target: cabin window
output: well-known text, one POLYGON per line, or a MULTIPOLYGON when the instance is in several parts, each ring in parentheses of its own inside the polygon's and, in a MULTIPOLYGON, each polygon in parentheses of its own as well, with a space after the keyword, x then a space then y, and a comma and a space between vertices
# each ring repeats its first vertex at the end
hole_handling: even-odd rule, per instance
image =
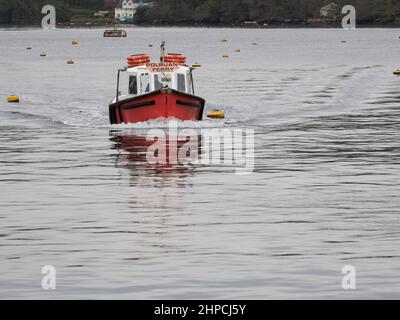
POLYGON ((172 80, 171 75, 167 74, 155 74, 154 77, 154 84, 155 90, 159 90, 165 87, 172 87, 172 80))
POLYGON ((147 73, 143 74, 141 74, 140 78, 140 82, 141 94, 150 92, 150 75, 147 73))
POLYGON ((136 95, 138 94, 137 85, 137 76, 135 75, 129 77, 129 94, 136 95))
POLYGON ((189 74, 188 79, 188 90, 187 92, 189 93, 194 94, 193 89, 193 78, 192 74, 189 74))
POLYGON ((177 74, 177 90, 181 92, 186 92, 186 78, 184 74, 177 74))

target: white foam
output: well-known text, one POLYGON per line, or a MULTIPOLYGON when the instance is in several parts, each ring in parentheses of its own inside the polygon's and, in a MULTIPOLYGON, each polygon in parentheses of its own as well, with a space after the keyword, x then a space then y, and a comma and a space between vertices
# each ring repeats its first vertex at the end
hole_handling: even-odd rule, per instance
POLYGON ((192 128, 196 129, 207 128, 219 128, 225 126, 227 123, 219 120, 214 120, 192 121, 184 121, 173 119, 159 119, 157 120, 151 120, 143 122, 125 124, 111 125, 112 128, 117 129, 153 129, 158 128, 162 129, 169 128, 173 120, 176 124, 177 128, 192 128))

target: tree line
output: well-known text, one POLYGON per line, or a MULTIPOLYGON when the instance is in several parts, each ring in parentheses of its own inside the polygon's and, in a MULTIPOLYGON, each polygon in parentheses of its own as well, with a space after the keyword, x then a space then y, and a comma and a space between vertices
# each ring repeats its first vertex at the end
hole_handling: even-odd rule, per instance
MULTIPOLYGON (((295 21, 300 21, 319 16, 320 8, 332 2, 338 4, 339 8, 345 5, 354 5, 357 10, 357 17, 359 21, 368 23, 400 21, 400 0, 395 0, 148 0, 156 5, 139 9, 137 13, 137 24, 149 24, 156 22, 168 24, 201 24, 234 25, 240 24, 246 21, 255 21, 261 23, 280 23, 288 20, 295 21)), ((0 24, 38 24, 42 19, 41 8, 50 2, 47 0, 0 0, 0 24)), ((57 21, 62 22, 69 22, 76 11, 81 9, 92 10, 104 10, 105 0, 52 0, 51 3, 57 8, 57 21)))
POLYGON ((23 0, 0 0, 0 24, 4 25, 9 24, 34 25, 39 24, 43 16, 41 12, 43 6, 50 4, 56 7, 57 13, 57 22, 69 22, 74 14, 73 9, 82 9, 99 10, 104 8, 104 0, 23 0))
POLYGON ((400 18, 400 1, 396 0, 281 0, 155 0, 157 5, 149 9, 143 9, 138 11, 138 23, 150 23, 156 21, 164 22, 168 24, 185 23, 216 24, 238 24, 248 21, 254 21, 264 23, 282 22, 287 20, 300 21, 319 16, 322 7, 333 2, 340 8, 346 5, 352 5, 356 7, 358 20, 372 23, 380 20, 388 22, 393 21, 398 17, 400 18))

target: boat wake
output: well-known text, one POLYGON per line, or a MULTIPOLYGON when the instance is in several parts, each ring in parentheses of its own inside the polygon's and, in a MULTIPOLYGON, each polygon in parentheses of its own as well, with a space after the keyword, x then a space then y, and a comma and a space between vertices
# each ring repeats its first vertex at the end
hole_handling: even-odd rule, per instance
POLYGON ((58 128, 65 127, 69 126, 62 122, 43 115, 39 115, 18 111, 0 111, 0 123, 2 123, 2 127, 11 125, 14 127, 18 127, 18 126, 22 127, 35 128, 58 128))
POLYGON ((117 124, 111 125, 112 129, 120 130, 127 129, 168 129, 173 125, 180 129, 184 129, 187 128, 191 129, 214 128, 218 128, 223 127, 228 125, 228 122, 223 122, 216 120, 191 121, 184 121, 171 118, 172 119, 166 119, 150 120, 143 122, 124 124, 117 124))

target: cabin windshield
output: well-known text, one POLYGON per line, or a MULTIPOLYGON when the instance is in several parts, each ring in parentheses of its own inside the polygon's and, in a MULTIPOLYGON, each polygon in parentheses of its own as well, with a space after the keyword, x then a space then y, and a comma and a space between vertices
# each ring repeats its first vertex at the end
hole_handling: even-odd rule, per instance
POLYGON ((185 71, 172 72, 160 73, 154 73, 147 71, 142 71, 140 70, 136 73, 133 72, 129 73, 129 85, 128 87, 129 95, 140 95, 149 93, 152 91, 157 91, 163 88, 167 87, 184 93, 193 94, 193 89, 192 78, 190 72, 185 70, 185 71))
POLYGON ((194 91, 193 78, 191 73, 189 77, 188 75, 188 82, 187 80, 188 85, 187 92, 191 94, 194 94, 194 91))
POLYGON ((156 73, 158 74, 154 74, 154 90, 159 90, 165 87, 169 87, 172 88, 172 75, 169 73, 156 73))
POLYGON ((138 91, 137 75, 136 74, 129 76, 129 94, 133 95, 137 95, 138 91))
POLYGON ((181 92, 187 92, 186 85, 186 79, 185 74, 179 74, 178 72, 177 77, 177 90, 181 92))
POLYGON ((144 94, 150 92, 150 88, 151 78, 149 73, 144 73, 140 75, 140 94, 144 94))

